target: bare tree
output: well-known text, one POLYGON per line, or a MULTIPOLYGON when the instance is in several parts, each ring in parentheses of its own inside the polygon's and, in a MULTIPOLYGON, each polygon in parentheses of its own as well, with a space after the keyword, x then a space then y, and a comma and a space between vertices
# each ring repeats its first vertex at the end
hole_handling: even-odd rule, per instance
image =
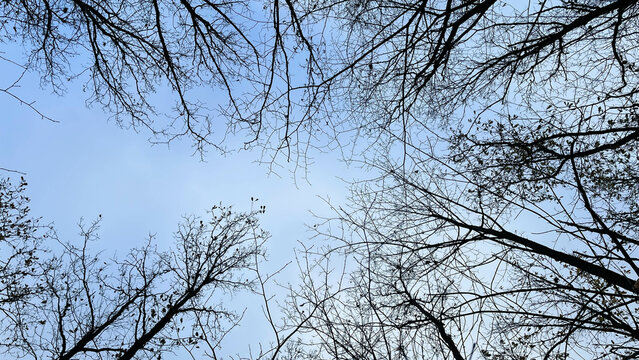
POLYGON ((635 107, 637 74, 637 5, 636 1, 545 1, 529 4, 490 0, 484 1, 428 1, 375 2, 312 2, 299 10, 307 19, 330 20, 333 28, 341 34, 327 47, 330 52, 324 59, 325 76, 315 86, 329 88, 336 102, 328 111, 343 110, 332 118, 347 118, 340 130, 350 130, 359 138, 374 140, 393 138, 419 145, 433 132, 455 127, 460 120, 475 120, 481 116, 507 119, 509 115, 529 120, 556 118, 565 119, 567 124, 576 125, 580 110, 586 114, 615 109, 608 117, 630 115, 635 107))
MULTIPOLYGON (((214 207, 207 222, 194 217, 186 218, 179 226, 174 249, 166 252, 156 250, 150 238, 145 247, 133 250, 123 259, 108 259, 102 254, 92 252, 97 235, 99 219, 87 226, 81 225, 83 240, 80 244, 60 242, 53 233, 48 241, 57 241, 62 249, 44 254, 45 244, 40 242, 26 253, 19 246, 8 252, 10 260, 23 262, 12 267, 5 266, 3 276, 2 320, 3 326, 2 353, 19 358, 88 359, 110 357, 121 359, 142 358, 161 358, 163 354, 179 349, 214 358, 226 333, 236 325, 242 317, 222 304, 226 295, 255 289, 255 264, 263 255, 262 246, 268 235, 257 227, 257 212, 236 213, 225 207, 214 207), (22 269, 18 274, 12 269, 22 269)), ((3 238, 11 245, 16 236, 32 236, 36 226, 21 217, 3 217, 3 238)), ((23 184, 16 189, 3 182, 3 207, 26 216, 25 198, 20 198, 23 184)))
POLYGON ((0 308, 3 311, 8 307, 28 301, 42 291, 42 282, 38 280, 42 274, 39 262, 46 254, 42 243, 52 234, 50 227, 39 224, 39 220, 29 216, 28 198, 24 192, 27 184, 24 178, 20 178, 18 185, 13 185, 8 177, 0 180, 0 252, 2 256, 0 260, 0 308))
MULTIPOLYGON (((89 94, 89 101, 103 105, 122 127, 148 128, 153 142, 168 142, 180 137, 188 137, 200 153, 212 147, 224 152, 226 145, 223 141, 228 133, 241 134, 246 146, 259 141, 288 126, 278 120, 274 122, 265 122, 266 111, 279 111, 280 99, 292 86, 289 64, 293 57, 292 48, 304 41, 298 20, 289 14, 290 2, 234 2, 157 0, 148 2, 131 0, 101 1, 68 1, 28 1, 3 3, 0 9, 0 37, 7 46, 17 42, 24 48, 25 58, 6 52, 0 59, 19 67, 20 73, 14 83, 0 90, 32 108, 45 118, 47 113, 18 91, 24 72, 39 72, 44 83, 57 93, 64 92, 69 81, 78 79, 89 94), (167 87, 175 100, 173 108, 165 106, 166 100, 153 94, 164 92, 167 87)), ((313 53, 307 40, 304 53, 313 53)), ((275 144, 283 138, 277 134, 275 144)))
POLYGON ((365 152, 362 160, 378 177, 354 185, 351 208, 337 210, 339 227, 333 222, 319 232, 331 239, 326 250, 313 250, 310 263, 323 264, 305 279, 292 301, 291 316, 304 319, 300 305, 320 306, 305 328, 309 335, 307 358, 496 358, 500 359, 629 358, 639 357, 637 315, 639 260, 637 256, 639 159, 637 155, 639 117, 637 109, 637 18, 639 7, 635 1, 582 2, 550 1, 518 5, 497 1, 421 1, 417 2, 324 2, 319 11, 331 14, 347 33, 334 66, 339 69, 325 83, 350 101, 343 106, 360 136, 377 145, 365 152), (345 260, 347 265, 341 272, 335 258, 345 260), (344 275, 341 283, 334 280, 335 271, 344 275))

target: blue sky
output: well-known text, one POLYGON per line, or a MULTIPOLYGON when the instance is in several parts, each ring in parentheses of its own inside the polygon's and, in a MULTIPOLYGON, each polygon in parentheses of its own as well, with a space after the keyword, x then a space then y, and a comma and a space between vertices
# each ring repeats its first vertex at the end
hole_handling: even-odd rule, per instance
MULTIPOLYGON (((87 108, 80 84, 72 84, 65 96, 52 95, 48 88, 41 89, 38 75, 32 74, 24 78, 16 92, 26 100, 36 100, 35 107, 60 123, 54 123, 46 120, 8 96, 0 94, 0 105, 3 110, 3 125, 0 131, 0 167, 25 172, 33 214, 54 225, 61 240, 80 241, 77 225, 81 218, 91 221, 101 214, 100 240, 95 250, 105 250, 105 255, 116 253, 123 257, 130 248, 142 245, 149 234, 155 234, 160 247, 169 245, 181 216, 193 214, 203 216, 213 204, 233 205, 237 211, 250 210, 252 196, 258 198, 260 205, 266 205, 268 211, 262 217, 262 226, 273 235, 268 244, 269 262, 263 266, 267 273, 294 259, 294 246, 310 237, 306 225, 315 221, 310 211, 320 215, 332 214, 323 199, 329 198, 336 206, 344 202, 348 187, 336 176, 349 177, 354 169, 347 169, 336 154, 316 154, 307 179, 301 178, 294 179, 285 165, 278 174, 269 174, 267 166, 257 164, 260 151, 234 153, 222 156, 211 150, 202 162, 186 141, 172 143, 170 148, 164 145, 152 145, 147 141, 149 133, 120 129, 100 107, 87 108)), ((246 352, 246 336, 243 329, 250 329, 254 345, 259 338, 255 330, 269 332, 261 313, 259 299, 248 297, 235 302, 250 309, 245 319, 246 326, 237 330, 229 339, 227 351, 234 353, 246 352)), ((278 279, 284 283, 295 280, 295 267, 291 268, 278 279)), ((14 74, 18 69, 4 62, 0 67, 3 74, 14 74)), ((5 87, 11 80, 8 76, 0 86, 5 87)), ((0 170, 0 176, 6 177, 12 174, 0 170)))

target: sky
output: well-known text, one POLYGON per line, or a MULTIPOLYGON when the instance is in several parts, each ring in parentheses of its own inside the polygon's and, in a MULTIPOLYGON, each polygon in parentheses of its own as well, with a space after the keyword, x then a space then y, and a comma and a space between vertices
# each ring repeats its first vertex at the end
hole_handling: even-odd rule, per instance
MULTIPOLYGON (((37 74, 27 74, 16 91, 26 101, 34 100, 38 110, 57 121, 56 123, 41 118, 33 111, 9 96, 0 93, 0 106, 3 110, 3 125, 0 130, 0 167, 22 172, 29 185, 27 189, 33 216, 42 217, 42 222, 53 224, 62 241, 80 241, 78 223, 83 217, 87 223, 101 215, 100 238, 93 251, 104 250, 104 254, 123 256, 133 247, 143 245, 149 234, 154 234, 160 248, 170 245, 178 223, 183 216, 196 215, 206 218, 206 211, 216 204, 232 205, 238 211, 250 210, 252 197, 259 199, 259 205, 265 205, 267 210, 261 218, 262 227, 272 235, 267 244, 269 259, 263 266, 266 273, 294 260, 294 249, 311 236, 307 226, 316 220, 311 213, 328 216, 332 213, 325 200, 340 206, 347 196, 347 185, 338 177, 353 177, 357 170, 347 168, 335 154, 316 154, 307 179, 298 177, 294 179, 286 166, 277 174, 270 173, 267 166, 258 164, 260 151, 244 151, 223 156, 211 150, 203 160, 194 154, 189 141, 178 141, 170 145, 151 145, 148 141, 149 133, 120 129, 99 106, 88 108, 85 104, 86 94, 82 93, 80 84, 72 84, 64 96, 52 95, 50 89, 41 88, 37 74)), ((242 353, 248 351, 245 331, 250 331, 254 347, 259 339, 259 332, 268 333, 269 329, 260 309, 261 303, 257 297, 231 300, 248 309, 244 325, 230 335, 225 353, 242 353)), ((296 268, 292 266, 277 279, 280 283, 295 282, 296 268)), ((0 71, 4 74, 17 74, 17 69, 8 63, 0 63, 0 71)), ((0 176, 5 177, 18 174, 0 170, 0 176)), ((7 76, 0 85, 5 88, 12 79, 7 76)), ((273 287, 270 291, 277 293, 279 288, 273 287)))

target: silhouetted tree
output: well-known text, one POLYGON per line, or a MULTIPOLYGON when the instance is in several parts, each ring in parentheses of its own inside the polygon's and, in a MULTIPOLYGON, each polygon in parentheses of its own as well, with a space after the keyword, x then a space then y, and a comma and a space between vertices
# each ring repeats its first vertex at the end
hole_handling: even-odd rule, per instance
MULTIPOLYGON (((200 152, 211 146, 224 151, 223 139, 228 132, 243 134, 246 145, 262 139, 262 131, 266 136, 289 126, 278 122, 263 122, 264 111, 280 106, 280 97, 292 86, 288 67, 293 45, 304 42, 298 20, 286 15, 291 2, 253 2, 177 1, 167 0, 141 1, 131 0, 97 1, 72 0, 68 1, 29 1, 5 2, 0 7, 0 39, 7 44, 18 42, 25 52, 24 60, 13 53, 4 55, 1 59, 21 69, 13 84, 0 90, 32 108, 46 118, 46 113, 17 90, 25 71, 40 72, 42 81, 59 94, 66 89, 68 81, 78 79, 84 83, 83 89, 89 93, 89 101, 103 105, 122 127, 149 128, 154 142, 168 142, 179 137, 188 137, 200 152), (173 108, 165 107, 166 99, 153 95, 167 87, 176 101, 173 108)), ((276 143, 283 139, 278 134, 276 143)))
MULTIPOLYGON (((428 139, 468 119, 472 123, 461 128, 469 134, 478 130, 475 122, 480 117, 506 120, 515 116, 521 121, 560 123, 558 130, 574 132, 578 119, 591 116, 596 120, 602 112, 619 127, 627 115, 631 118, 636 105, 637 62, 637 1, 545 1, 527 4, 493 0, 479 1, 410 1, 388 2, 366 1, 345 2, 329 1, 298 3, 306 19, 330 20, 330 26, 341 34, 327 47, 330 52, 323 60, 326 76, 315 86, 329 88, 334 100, 328 114, 337 112, 333 119, 347 119, 338 130, 351 130, 357 137, 377 141, 390 138, 421 146, 428 139)), ((632 132, 632 126, 625 134, 618 128, 608 134, 624 138, 632 132)), ((581 132, 589 131, 582 123, 581 132)))
POLYGON ((25 183, 13 188, 6 179, 2 184, 2 239, 7 248, 3 255, 2 284, 2 354, 20 358, 87 359, 113 357, 120 359, 143 358, 161 358, 163 354, 180 348, 215 358, 222 338, 241 318, 223 305, 223 299, 230 294, 252 290, 256 284, 255 264, 263 255, 262 246, 268 235, 258 228, 257 215, 261 212, 237 213, 226 207, 214 207, 208 222, 193 217, 187 218, 178 226, 175 245, 170 251, 162 252, 156 250, 150 238, 145 247, 133 250, 123 259, 108 259, 90 249, 97 238, 99 219, 87 226, 81 225, 83 240, 80 244, 60 242, 51 230, 47 241, 55 241, 60 249, 45 251, 44 236, 36 237, 38 224, 28 218, 27 200, 22 193, 25 183))
POLYGON ((52 234, 50 227, 39 224, 39 220, 29 216, 28 198, 24 192, 27 185, 26 181, 22 177, 17 185, 13 185, 9 178, 3 178, 0 183, 0 302, 2 311, 14 306, 19 306, 42 291, 42 283, 39 279, 46 267, 41 266, 40 260, 46 253, 43 247, 43 241, 52 234))
POLYGON ((637 23, 639 7, 635 1, 580 2, 558 1, 518 4, 499 1, 420 1, 416 2, 324 2, 318 10, 333 14, 345 30, 336 75, 328 82, 349 101, 343 108, 377 146, 364 153, 362 162, 379 176, 354 186, 351 207, 337 212, 341 229, 333 224, 320 232, 332 239, 328 249, 308 254, 315 271, 304 276, 304 286, 297 290, 290 317, 303 318, 302 309, 309 304, 320 308, 304 326, 309 335, 307 358, 495 358, 499 359, 632 358, 639 356, 636 305, 639 294, 638 224, 639 162, 636 143, 639 138, 637 23))

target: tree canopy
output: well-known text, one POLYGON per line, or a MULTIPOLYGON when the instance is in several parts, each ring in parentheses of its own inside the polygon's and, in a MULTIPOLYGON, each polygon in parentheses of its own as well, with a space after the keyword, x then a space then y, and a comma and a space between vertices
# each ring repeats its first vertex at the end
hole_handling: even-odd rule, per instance
MULTIPOLYGON (((292 286, 286 311, 288 328, 300 335, 285 352, 278 337, 277 350, 269 354, 301 358, 484 358, 499 359, 634 358, 639 356, 637 313, 639 266, 638 252, 639 138, 639 4, 635 1, 543 1, 524 3, 490 0, 224 2, 173 0, 85 2, 79 0, 4 3, 0 12, 2 39, 23 42, 27 55, 23 68, 38 71, 55 90, 63 90, 66 79, 84 79, 92 96, 125 124, 149 128, 154 141, 170 141, 186 135, 200 152, 212 147, 224 150, 226 134, 241 134, 247 146, 259 145, 273 159, 280 153, 295 164, 304 164, 306 153, 316 146, 370 169, 371 179, 353 184, 351 205, 318 227, 317 241, 325 240, 323 250, 310 246, 300 262, 301 284, 292 286), (154 92, 168 85, 176 101, 172 112, 152 102, 154 92), (224 102, 206 101, 210 90, 224 94, 224 102)), ((6 217, 5 224, 23 221, 6 217)))

